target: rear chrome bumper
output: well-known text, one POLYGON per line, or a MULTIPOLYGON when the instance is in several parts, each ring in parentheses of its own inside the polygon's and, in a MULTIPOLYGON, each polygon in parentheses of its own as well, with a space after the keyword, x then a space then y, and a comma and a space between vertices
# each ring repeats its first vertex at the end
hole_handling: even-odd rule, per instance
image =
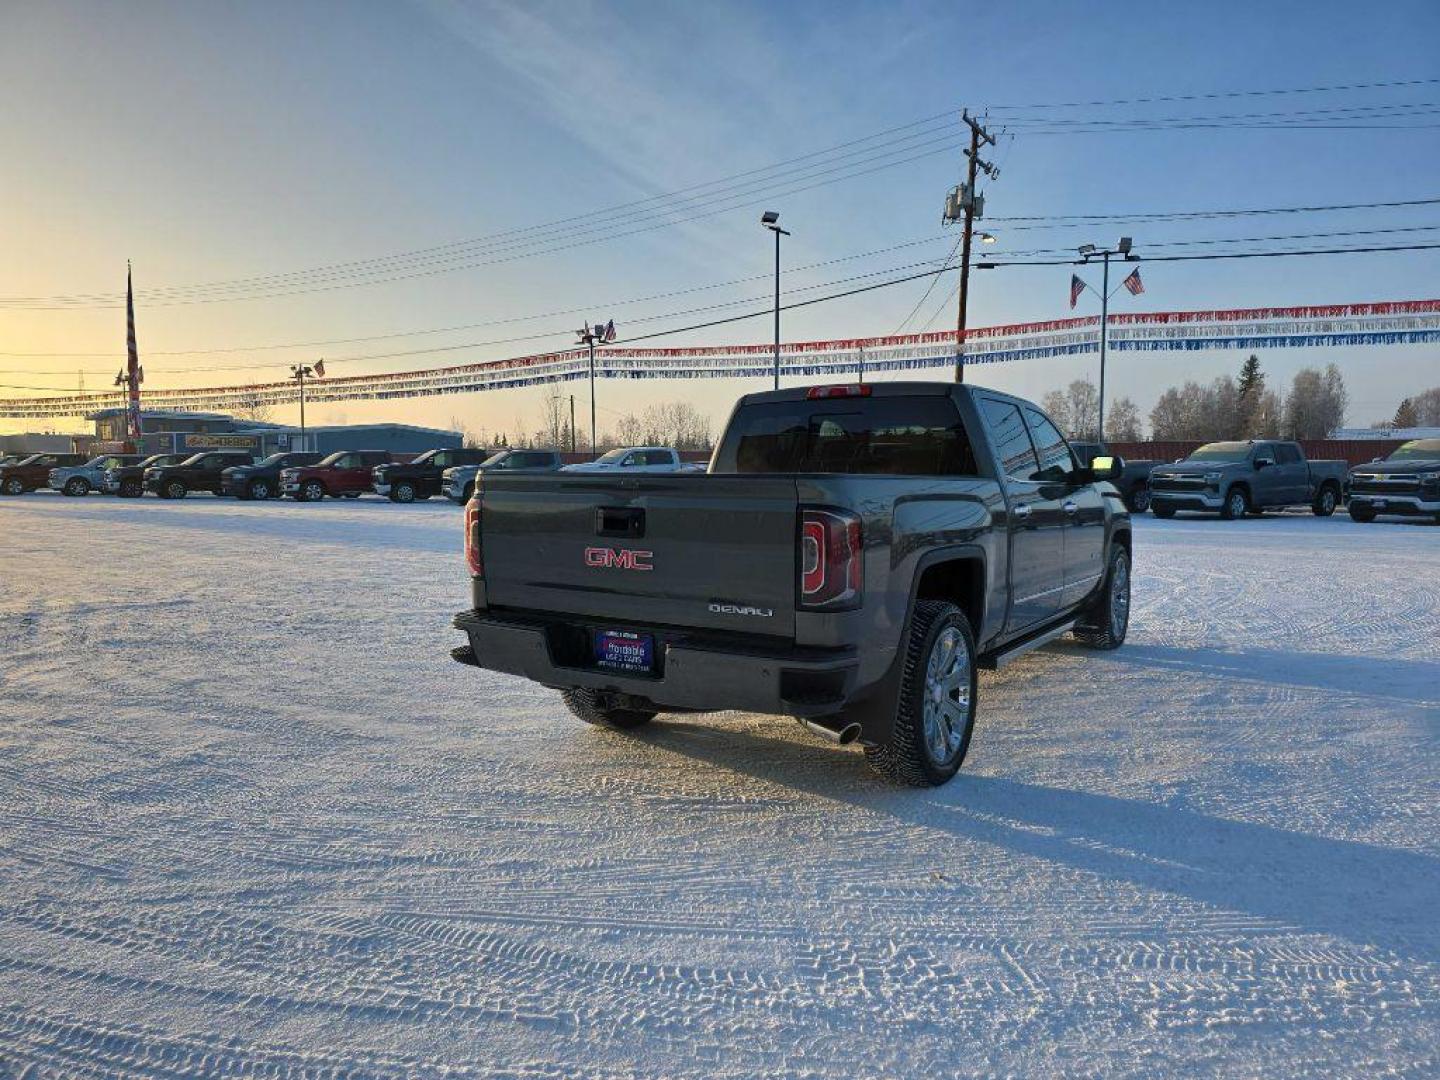
POLYGON ((859 660, 854 650, 726 651, 686 641, 683 636, 654 630, 660 674, 636 675, 557 663, 545 623, 472 610, 455 615, 454 625, 468 636, 471 655, 463 661, 489 670, 522 676, 555 689, 592 689, 642 698, 661 709, 704 711, 738 710, 802 717, 826 716, 836 712, 855 696, 859 660))

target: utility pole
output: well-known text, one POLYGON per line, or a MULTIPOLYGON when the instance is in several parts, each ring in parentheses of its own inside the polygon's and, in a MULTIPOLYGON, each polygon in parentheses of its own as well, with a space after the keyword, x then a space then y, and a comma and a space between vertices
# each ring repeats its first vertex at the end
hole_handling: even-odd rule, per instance
MULTIPOLYGON (((1141 257, 1132 253, 1132 237, 1121 237, 1115 248, 1100 249, 1091 244, 1082 245, 1078 250, 1081 257, 1079 261, 1082 265, 1087 264, 1095 257, 1103 260, 1101 299, 1102 305, 1100 331, 1100 350, 1098 438, 1103 440, 1104 434, 1106 357, 1108 333, 1108 303, 1111 293, 1108 285, 1110 260, 1114 256, 1121 256, 1125 261, 1134 262, 1139 261, 1141 257)), ((1143 286, 1138 286, 1131 292, 1143 291, 1143 286)), ((1138 269, 1134 275, 1134 281, 1139 282, 1138 269)))
POLYGON ((969 276, 974 220, 983 216, 984 197, 976 192, 977 172, 983 170, 990 179, 998 178, 998 170, 994 165, 979 158, 980 148, 986 144, 995 145, 995 140, 976 119, 965 110, 962 114, 962 120, 970 129, 970 146, 967 151, 967 178, 964 184, 951 192, 946 202, 944 221, 963 220, 962 257, 957 324, 955 379, 956 383, 963 383, 969 276))
POLYGON ((569 394, 570 416, 570 450, 573 454, 576 450, 575 404, 575 396, 569 394))

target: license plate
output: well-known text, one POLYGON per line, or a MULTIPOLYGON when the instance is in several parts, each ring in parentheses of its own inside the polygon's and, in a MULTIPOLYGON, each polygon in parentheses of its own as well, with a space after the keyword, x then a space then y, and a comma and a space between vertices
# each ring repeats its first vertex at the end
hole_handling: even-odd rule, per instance
POLYGON ((619 630, 600 630, 594 632, 593 641, 596 667, 612 670, 641 673, 650 673, 653 668, 654 643, 652 635, 619 630))

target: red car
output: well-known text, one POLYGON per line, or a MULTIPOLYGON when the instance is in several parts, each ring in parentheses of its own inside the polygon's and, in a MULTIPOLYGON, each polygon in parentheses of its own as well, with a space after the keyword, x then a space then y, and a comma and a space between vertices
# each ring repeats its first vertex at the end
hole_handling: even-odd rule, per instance
POLYGON ((16 463, 0 466, 0 494, 17 495, 47 486, 50 469, 83 465, 89 460, 89 456, 83 454, 42 453, 30 455, 16 463))
POLYGON ((388 451, 342 451, 330 455, 314 465, 283 469, 280 474, 280 488, 282 495, 293 497, 298 501, 321 501, 325 496, 355 498, 374 490, 372 470, 380 465, 393 463, 393 455, 388 451))

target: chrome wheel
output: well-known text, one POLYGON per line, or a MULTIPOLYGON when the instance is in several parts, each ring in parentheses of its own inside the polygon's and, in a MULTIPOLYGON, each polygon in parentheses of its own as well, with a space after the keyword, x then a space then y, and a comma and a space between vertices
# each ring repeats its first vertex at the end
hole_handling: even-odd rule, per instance
POLYGON ((1148 487, 1141 487, 1136 489, 1132 496, 1132 511, 1138 513, 1144 513, 1150 508, 1151 502, 1151 495, 1148 487))
POLYGON ((1237 489, 1236 491, 1232 492, 1228 498, 1230 516, 1236 518, 1243 517, 1246 513, 1248 509, 1247 500, 1243 492, 1237 489))
POLYGON ((302 493, 306 501, 319 501, 323 500, 325 493, 323 486, 317 482, 313 482, 306 485, 302 488, 302 493))
POLYGON ((968 727, 972 705, 971 696, 971 660, 967 643, 961 631, 952 625, 945 628, 936 638, 927 661, 924 687, 923 718, 926 752, 936 766, 946 766, 962 748, 968 727))
POLYGON ((249 493, 251 498, 257 500, 267 500, 270 496, 270 490, 268 484, 264 481, 255 481, 250 486, 249 493))
POLYGON ((1124 638, 1128 625, 1130 598, 1129 563, 1127 558, 1117 558, 1113 569, 1110 593, 1110 630, 1113 638, 1119 640, 1124 638))

